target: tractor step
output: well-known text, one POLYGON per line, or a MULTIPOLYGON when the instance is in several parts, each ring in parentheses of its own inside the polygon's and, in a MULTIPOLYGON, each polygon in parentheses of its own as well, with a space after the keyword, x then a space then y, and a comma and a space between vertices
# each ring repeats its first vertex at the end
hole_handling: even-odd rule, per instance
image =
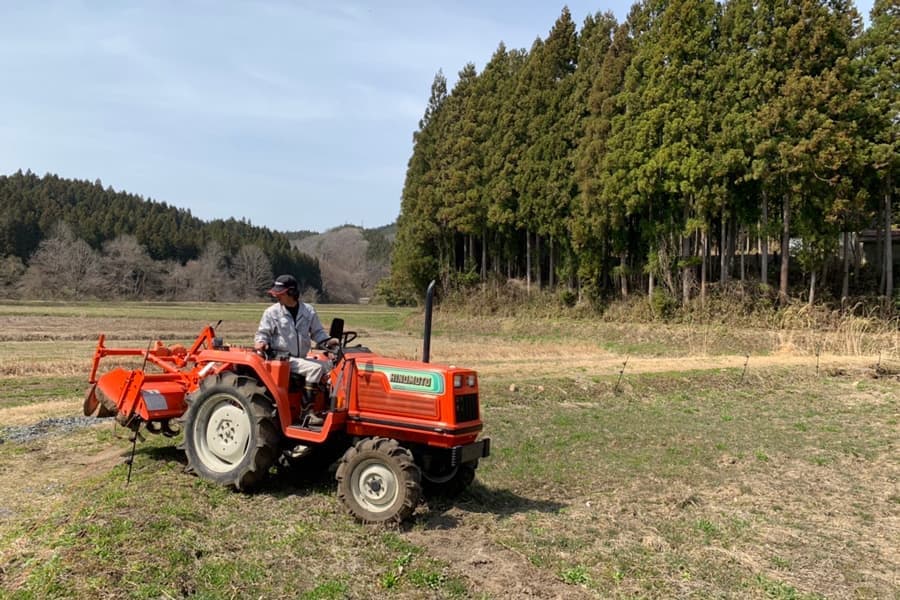
POLYGON ((305 412, 298 417, 298 418, 294 420, 291 426, 292 427, 314 432, 320 432, 325 424, 327 414, 318 414, 312 415, 305 412), (317 417, 316 422, 310 422, 313 416, 317 417))

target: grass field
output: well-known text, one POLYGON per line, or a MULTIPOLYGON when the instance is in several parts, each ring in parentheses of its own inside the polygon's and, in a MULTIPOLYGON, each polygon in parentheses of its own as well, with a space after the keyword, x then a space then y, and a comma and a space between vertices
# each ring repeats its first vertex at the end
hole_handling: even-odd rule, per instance
MULTIPOLYGON (((137 447, 131 482, 126 486, 128 433, 108 422, 74 429, 54 428, 55 419, 79 414, 96 334, 105 332, 109 344, 143 347, 154 337, 185 343, 207 323, 224 320, 218 331, 231 344, 249 344, 263 304, 38 304, 0 304, 0 536, 0 598, 781 598, 900 598, 900 356, 895 335, 823 344, 817 333, 568 321, 473 320, 437 313, 432 360, 479 369, 486 434, 493 439, 493 455, 481 463, 475 485, 457 499, 423 503, 412 522, 395 530, 359 525, 341 508, 328 472, 276 472, 259 492, 247 495, 211 486, 183 472, 185 460, 172 441, 151 436, 137 447), (36 425, 41 434, 21 442, 12 434, 36 425)), ((422 316, 411 310, 325 305, 318 307, 324 322, 341 315, 366 345, 390 356, 420 357, 422 316)))

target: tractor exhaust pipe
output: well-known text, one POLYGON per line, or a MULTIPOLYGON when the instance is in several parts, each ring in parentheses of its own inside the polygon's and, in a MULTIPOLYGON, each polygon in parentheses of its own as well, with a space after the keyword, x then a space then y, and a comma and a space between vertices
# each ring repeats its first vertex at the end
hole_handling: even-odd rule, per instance
POLYGON ((426 363, 430 362, 430 346, 432 322, 432 317, 434 290, 437 281, 432 280, 426 290, 424 324, 423 349, 422 360, 426 363))

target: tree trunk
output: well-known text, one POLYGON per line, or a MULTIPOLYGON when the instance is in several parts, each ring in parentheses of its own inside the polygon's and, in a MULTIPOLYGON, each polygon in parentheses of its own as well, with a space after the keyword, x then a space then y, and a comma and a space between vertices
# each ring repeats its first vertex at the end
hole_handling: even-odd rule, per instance
POLYGON ((457 267, 460 271, 467 272, 474 259, 472 252, 472 237, 469 233, 462 236, 463 250, 463 257, 462 268, 457 267))
POLYGON ((878 295, 884 295, 885 289, 885 271, 884 250, 886 246, 884 242, 884 231, 883 227, 884 223, 883 221, 875 226, 876 234, 876 240, 875 244, 876 256, 876 263, 879 275, 878 291, 878 295))
POLYGON ((850 242, 850 233, 846 231, 843 234, 843 270, 841 301, 842 309, 845 308, 848 301, 849 293, 849 272, 850 252, 849 248, 850 242))
POLYGON ((741 241, 740 268, 740 281, 742 289, 745 283, 746 277, 746 272, 745 257, 748 251, 749 237, 743 231, 742 227, 738 237, 741 241))
POLYGON ((487 279, 487 232, 483 230, 482 235, 481 258, 481 280, 484 281, 487 279))
POLYGON ((723 211, 720 222, 720 246, 719 250, 720 254, 719 259, 720 257, 720 285, 724 286, 728 280, 727 257, 727 249, 728 243, 727 239, 728 235, 728 226, 725 213, 723 211))
POLYGON ((628 297, 629 291, 627 273, 627 254, 623 252, 620 256, 621 286, 621 293, 623 298, 628 297))
POLYGON ((708 239, 707 232, 705 229, 701 231, 701 250, 701 273, 700 296, 701 306, 705 306, 707 291, 707 279, 708 275, 707 271, 708 255, 708 239))
POLYGON ((549 260, 548 283, 550 289, 553 290, 555 282, 554 280, 555 274, 555 252, 554 239, 551 233, 549 240, 549 260))
POLYGON ((534 236, 535 240, 535 255, 533 263, 535 267, 535 278, 537 289, 540 290, 543 288, 542 281, 542 264, 541 241, 541 236, 536 232, 534 236))
POLYGON ((648 278, 648 295, 647 297, 652 307, 652 302, 655 284, 654 274, 650 271, 648 278))
POLYGON ((531 291, 532 269, 532 261, 531 238, 531 234, 530 229, 526 229, 526 290, 529 295, 531 291))
POLYGON ((611 261, 609 256, 608 237, 605 224, 604 224, 601 241, 601 275, 600 288, 605 295, 609 289, 609 269, 611 261))
POLYGON ((445 240, 445 236, 441 235, 438 241, 438 251, 439 279, 440 283, 445 285, 449 282, 446 281, 446 272, 448 261, 446 257, 445 240))
POLYGON ((727 277, 726 281, 730 281, 732 278, 734 261, 734 257, 736 252, 737 240, 737 219, 733 218, 728 223, 728 231, 726 257, 727 277))
POLYGON ((459 243, 457 238, 461 236, 453 232, 449 240, 449 252, 448 273, 456 273, 461 270, 460 265, 465 265, 466 244, 464 235, 462 235, 461 243, 459 243))
POLYGON ((788 300, 789 258, 790 228, 790 202, 788 193, 786 191, 782 200, 782 217, 783 221, 781 239, 781 261, 779 291, 779 301, 782 305, 786 304, 788 300))
POLYGON ((891 179, 890 174, 887 175, 886 188, 884 196, 885 228, 884 262, 885 266, 885 294, 888 299, 893 298, 893 246, 892 223, 892 208, 891 179))
POLYGON ((688 306, 690 299, 690 292, 692 285, 692 268, 688 261, 691 251, 690 244, 690 240, 688 236, 682 236, 681 251, 682 260, 685 264, 682 268, 682 306, 688 306))
POLYGON ((768 284, 768 256, 769 252, 768 245, 768 207, 767 192, 763 188, 761 205, 760 239, 761 266, 760 279, 762 284, 768 284))
POLYGON ((815 296, 816 278, 816 269, 814 268, 811 270, 810 277, 809 300, 808 301, 809 306, 812 307, 814 303, 815 296))

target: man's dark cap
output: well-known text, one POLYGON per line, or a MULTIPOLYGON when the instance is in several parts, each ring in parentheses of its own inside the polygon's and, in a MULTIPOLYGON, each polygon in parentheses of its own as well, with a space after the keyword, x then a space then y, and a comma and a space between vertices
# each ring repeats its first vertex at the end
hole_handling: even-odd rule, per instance
POLYGON ((276 278, 273 286, 268 293, 275 296, 282 294, 291 289, 298 290, 298 283, 294 276, 287 274, 286 275, 282 275, 276 278))

